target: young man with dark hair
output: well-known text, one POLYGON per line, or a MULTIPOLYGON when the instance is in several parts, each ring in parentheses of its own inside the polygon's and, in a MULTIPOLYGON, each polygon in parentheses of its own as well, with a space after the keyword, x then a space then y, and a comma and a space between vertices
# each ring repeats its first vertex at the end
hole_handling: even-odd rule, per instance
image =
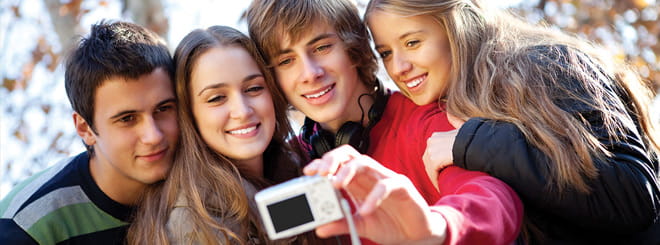
POLYGON ((179 135, 176 112, 176 103, 172 79, 173 63, 168 49, 156 34, 138 25, 125 22, 102 22, 92 26, 90 34, 81 40, 68 57, 65 74, 65 86, 73 111, 73 120, 78 134, 88 150, 70 158, 64 159, 16 186, 0 204, 0 244, 122 244, 135 206, 142 192, 150 185, 164 179, 171 167, 179 135))

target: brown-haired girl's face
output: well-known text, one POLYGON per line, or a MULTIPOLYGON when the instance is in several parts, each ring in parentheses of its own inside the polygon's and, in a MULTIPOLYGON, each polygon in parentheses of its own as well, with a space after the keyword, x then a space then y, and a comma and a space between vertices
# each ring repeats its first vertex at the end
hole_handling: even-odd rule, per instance
POLYGON ((405 95, 418 105, 424 105, 435 102, 442 96, 443 91, 447 86, 451 65, 451 58, 449 42, 445 31, 441 24, 431 16, 423 15, 407 17, 380 10, 374 10, 368 17, 367 22, 373 36, 376 48, 390 77, 405 95))
POLYGON ((243 48, 233 46, 211 48, 198 58, 191 73, 190 90, 193 112, 200 133, 204 141, 215 151, 237 161, 243 167, 249 171, 253 171, 258 176, 262 175, 263 154, 272 139, 276 122, 273 102, 271 95, 266 86, 266 82, 262 73, 252 56, 243 48))

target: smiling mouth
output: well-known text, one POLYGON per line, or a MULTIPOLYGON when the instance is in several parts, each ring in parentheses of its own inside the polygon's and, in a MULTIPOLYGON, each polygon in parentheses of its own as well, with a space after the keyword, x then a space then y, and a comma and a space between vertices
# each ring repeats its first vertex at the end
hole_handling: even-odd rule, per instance
POLYGON ((420 85, 426 77, 427 76, 421 76, 423 77, 419 77, 409 82, 405 83, 406 87, 410 88, 414 88, 420 85))
POLYGON ((226 132, 233 135, 243 135, 248 134, 256 130, 259 125, 258 123, 257 125, 241 129, 228 131, 226 132))
POLYGON ((145 159, 150 162, 152 162, 160 159, 166 155, 168 148, 166 148, 156 152, 146 155, 140 156, 138 157, 145 159))
POLYGON ((334 88, 335 84, 333 84, 326 89, 317 93, 305 95, 302 96, 308 99, 315 99, 320 97, 326 94, 334 88))

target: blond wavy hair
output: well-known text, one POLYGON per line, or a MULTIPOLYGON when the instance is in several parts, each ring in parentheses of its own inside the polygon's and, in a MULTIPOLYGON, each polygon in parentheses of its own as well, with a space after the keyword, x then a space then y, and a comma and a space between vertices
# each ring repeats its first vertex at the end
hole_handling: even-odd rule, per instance
POLYGON ((597 47, 589 42, 544 26, 532 25, 506 11, 492 7, 488 8, 479 0, 448 0, 444 1, 414 0, 371 0, 368 5, 363 19, 367 20, 370 12, 381 10, 405 16, 429 15, 436 19, 446 30, 450 45, 452 66, 449 78, 449 84, 444 87, 440 100, 447 103, 447 111, 461 118, 481 117, 513 123, 520 129, 530 143, 545 153, 550 159, 548 168, 552 174, 548 188, 555 188, 561 193, 569 188, 588 193, 590 189, 586 180, 597 177, 598 171, 592 159, 609 157, 611 154, 590 129, 586 119, 575 116, 556 103, 556 96, 560 94, 562 101, 573 101, 587 106, 601 117, 606 132, 615 140, 620 140, 628 133, 624 125, 636 125, 650 155, 657 154, 659 148, 657 131, 652 124, 649 114, 649 106, 653 96, 652 92, 634 71, 624 64, 615 64, 611 56, 607 56, 597 47), (565 82, 569 77, 575 82, 565 82))

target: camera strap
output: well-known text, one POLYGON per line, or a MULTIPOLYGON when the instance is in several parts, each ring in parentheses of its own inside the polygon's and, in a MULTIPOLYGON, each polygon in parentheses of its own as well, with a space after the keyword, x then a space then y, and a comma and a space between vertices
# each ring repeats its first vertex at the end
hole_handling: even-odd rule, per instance
POLYGON ((346 217, 349 228, 351 243, 351 244, 356 245, 361 245, 361 244, 353 219, 352 214, 350 210, 350 206, 348 202, 345 198, 342 197, 340 201, 345 218, 346 217))

